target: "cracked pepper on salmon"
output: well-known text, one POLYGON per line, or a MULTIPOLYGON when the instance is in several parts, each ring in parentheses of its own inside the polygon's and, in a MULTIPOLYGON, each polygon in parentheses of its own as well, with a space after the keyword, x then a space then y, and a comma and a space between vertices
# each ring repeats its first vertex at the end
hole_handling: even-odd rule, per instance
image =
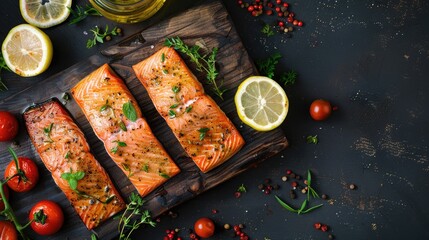
POLYGON ((180 172, 180 170, 165 150, 161 144, 153 134, 147 122, 143 117, 140 109, 136 101, 122 80, 113 71, 107 63, 90 74, 73 87, 71 91, 74 98, 84 113, 95 133, 104 144, 106 150, 112 159, 117 165, 127 176, 138 192, 141 196, 145 196, 166 181, 180 172))
POLYGON ((90 152, 90 148, 82 132, 59 102, 52 100, 41 105, 28 109, 24 114, 25 123, 31 140, 35 148, 39 154, 43 163, 51 173, 54 181, 64 193, 88 229, 92 229, 107 219, 119 212, 125 208, 125 204, 106 172, 90 152), (71 175, 77 181, 75 186, 69 181, 71 175))
POLYGON ((201 171, 205 173, 218 166, 227 160, 240 150, 245 143, 243 138, 233 124, 210 96, 206 95, 201 84, 189 69, 176 51, 172 48, 164 47, 148 58, 133 66, 136 75, 147 91, 158 112, 164 118, 183 148, 192 159, 201 171))

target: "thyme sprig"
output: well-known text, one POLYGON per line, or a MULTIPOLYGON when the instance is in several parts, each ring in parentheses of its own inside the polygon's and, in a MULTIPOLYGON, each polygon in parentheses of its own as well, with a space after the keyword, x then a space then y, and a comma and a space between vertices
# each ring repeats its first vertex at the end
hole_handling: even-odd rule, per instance
POLYGON ((116 27, 109 31, 109 27, 107 24, 104 31, 97 26, 94 27, 96 28, 90 29, 90 30, 93 36, 93 38, 92 39, 88 39, 87 44, 87 48, 90 48, 94 46, 98 43, 104 43, 104 41, 108 39, 108 37, 112 35, 114 36, 118 35, 118 28, 116 27))
MULTIPOLYGON (((0 72, 1 74, 1 70, 6 69, 4 70, 10 71, 10 70, 5 61, 3 57, 1 51, 0 54, 0 72)), ((0 91, 8 90, 8 89, 4 82, 2 80, 0 75, 0 91)))
POLYGON ((223 88, 223 82, 217 83, 216 79, 219 73, 216 67, 216 57, 218 52, 218 48, 213 48, 209 54, 201 55, 199 51, 201 46, 194 45, 190 47, 183 42, 179 37, 166 38, 164 45, 169 47, 173 47, 175 49, 188 56, 192 62, 196 65, 197 70, 201 72, 206 72, 206 78, 208 83, 212 86, 212 90, 217 96, 223 100, 223 93, 227 90, 223 88))
MULTIPOLYGON (((274 53, 274 54, 270 56, 266 59, 264 59, 256 61, 256 63, 258 70, 261 75, 266 76, 269 78, 274 79, 276 71, 276 68, 279 62, 279 61, 282 57, 280 53, 274 53)), ((281 73, 277 80, 282 83, 283 83, 284 86, 289 86, 295 84, 296 81, 298 76, 297 72, 293 70, 289 70, 291 71, 281 73)))
POLYGON ((155 228, 156 224, 153 220, 152 222, 151 216, 149 211, 142 208, 145 202, 138 194, 132 192, 129 198, 130 202, 128 203, 126 208, 122 215, 119 218, 118 230, 119 232, 119 240, 129 240, 132 232, 138 228, 142 225, 149 225, 155 228))
POLYGON ((78 5, 76 6, 76 10, 71 9, 73 8, 68 8, 70 12, 72 15, 72 17, 69 23, 69 25, 75 24, 85 19, 86 17, 91 16, 102 16, 100 12, 89 4, 88 4, 84 6, 83 7, 78 5))

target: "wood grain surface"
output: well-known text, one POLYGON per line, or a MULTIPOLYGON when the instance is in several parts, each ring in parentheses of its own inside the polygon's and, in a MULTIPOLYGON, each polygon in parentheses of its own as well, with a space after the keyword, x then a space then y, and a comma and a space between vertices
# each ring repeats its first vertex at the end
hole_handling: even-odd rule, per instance
MULTIPOLYGON (((150 210, 153 216, 157 216, 169 209, 223 182, 283 150, 288 144, 284 133, 279 129, 268 132, 256 132, 242 123, 236 113, 233 97, 238 86, 246 77, 257 74, 254 66, 240 40, 224 7, 217 1, 206 1, 206 2, 151 27, 114 46, 107 48, 100 53, 61 72, 44 80, 32 87, 0 101, 2 108, 10 111, 19 116, 20 125, 23 130, 24 124, 20 115, 30 105, 52 98, 60 99, 80 80, 103 64, 108 63, 124 80, 141 107, 144 115, 155 134, 181 169, 181 173, 171 179, 146 197, 146 208, 150 210), (237 127, 245 139, 246 144, 241 151, 228 161, 204 175, 186 154, 162 118, 156 111, 143 87, 136 78, 131 66, 151 55, 162 46, 165 38, 179 36, 188 44, 203 43, 208 49, 219 47, 217 62, 220 71, 219 79, 223 80, 227 91, 223 101, 210 92, 210 87, 204 83, 205 76, 195 70, 194 66, 184 57, 185 61, 200 81, 202 81, 207 93, 212 96, 221 108, 237 127)), ((64 226, 60 232, 46 239, 83 239, 90 235, 63 194, 56 186, 34 149, 25 131, 20 131, 18 139, 20 145, 14 147, 18 155, 25 155, 36 160, 41 174, 41 179, 36 189, 29 193, 12 195, 12 203, 23 223, 31 206, 38 200, 49 199, 56 201, 62 206, 67 217, 64 226)), ((95 156, 106 170, 125 198, 135 190, 126 177, 107 155, 101 142, 97 139, 80 109, 74 101, 70 100, 64 104, 84 132, 95 156)), ((94 231, 100 239, 113 239, 117 234, 117 220, 110 219, 94 231)), ((0 143, 0 159, 9 159, 6 149, 11 143, 0 143)), ((1 161, 0 166, 3 170, 9 161, 1 161)), ((29 234, 34 239, 42 239, 40 236, 29 234)))

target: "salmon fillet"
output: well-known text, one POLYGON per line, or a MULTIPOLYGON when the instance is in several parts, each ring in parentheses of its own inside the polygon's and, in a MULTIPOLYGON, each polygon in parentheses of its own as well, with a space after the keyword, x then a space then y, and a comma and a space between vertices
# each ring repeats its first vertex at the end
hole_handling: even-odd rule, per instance
POLYGON ((148 58, 133 66, 136 75, 147 91, 158 112, 164 118, 183 148, 204 174, 227 160, 242 148, 245 142, 240 134, 233 124, 210 96, 206 95, 202 86, 195 76, 189 69, 176 51, 172 48, 164 47, 148 58))
POLYGON ((50 171, 55 182, 64 193, 88 229, 91 229, 97 226, 102 222, 125 208, 125 204, 106 172, 90 152, 90 148, 82 132, 59 102, 52 100, 34 108, 27 110, 24 114, 25 123, 31 140, 47 169, 50 171), (63 174, 76 174, 78 173, 83 174, 83 178, 78 180, 76 189, 74 190, 66 179, 63 174))
POLYGON ((143 117, 140 109, 136 101, 124 83, 113 71, 107 64, 105 64, 90 74, 73 87, 71 91, 74 98, 84 113, 98 138, 103 142, 107 152, 113 160, 118 166, 124 172, 135 187, 141 196, 145 196, 170 178, 179 173, 180 170, 154 135, 146 121, 143 117), (132 116, 128 115, 133 112, 132 116))

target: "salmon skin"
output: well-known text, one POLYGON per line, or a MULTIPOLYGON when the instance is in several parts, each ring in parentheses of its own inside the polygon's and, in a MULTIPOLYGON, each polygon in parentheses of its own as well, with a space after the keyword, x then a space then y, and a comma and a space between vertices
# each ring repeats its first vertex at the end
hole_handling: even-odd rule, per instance
POLYGON ((133 68, 138 78, 146 89, 158 112, 164 118, 183 148, 204 174, 227 160, 241 149, 245 142, 240 134, 233 124, 210 96, 206 95, 202 86, 195 76, 189 69, 176 51, 172 48, 164 47, 148 58, 133 66, 133 68))
POLYGON ((59 102, 55 100, 51 100, 41 105, 28 109, 24 114, 25 123, 31 140, 47 169, 51 172, 53 179, 58 186, 64 193, 88 229, 92 229, 107 219, 125 208, 125 204, 106 172, 90 152, 90 148, 82 132, 59 102), (66 177, 67 174, 80 175, 76 188, 73 190, 66 177))
POLYGON ((85 115, 99 139, 104 142, 106 150, 115 163, 122 169, 141 196, 145 196, 166 181, 180 172, 180 170, 154 135, 146 121, 143 117, 140 109, 136 101, 124 83, 113 71, 107 64, 105 64, 87 76, 71 89, 71 93, 85 115))

